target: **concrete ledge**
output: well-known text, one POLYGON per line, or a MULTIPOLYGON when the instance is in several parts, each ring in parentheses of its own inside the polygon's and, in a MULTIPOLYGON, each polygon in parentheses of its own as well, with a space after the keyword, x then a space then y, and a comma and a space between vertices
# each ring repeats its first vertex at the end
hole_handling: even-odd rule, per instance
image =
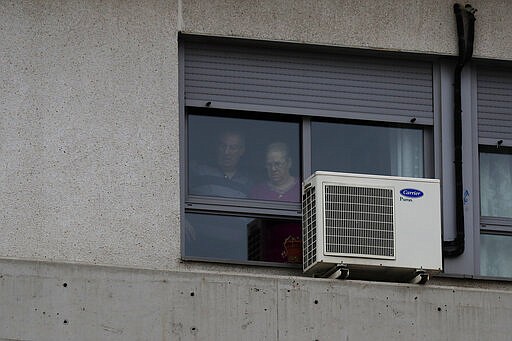
POLYGON ((512 312, 512 293, 508 287, 504 290, 441 285, 418 285, 318 279, 278 276, 239 275, 226 273, 201 273, 154 271, 150 270, 9 260, 0 260, 0 339, 43 340, 297 340, 388 340, 392 339, 465 340, 507 340, 512 330, 509 320, 512 312))

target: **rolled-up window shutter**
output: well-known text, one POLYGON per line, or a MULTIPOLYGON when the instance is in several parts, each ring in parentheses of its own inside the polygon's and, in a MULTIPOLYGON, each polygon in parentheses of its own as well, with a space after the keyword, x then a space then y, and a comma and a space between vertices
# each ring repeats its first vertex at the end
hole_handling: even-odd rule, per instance
POLYGON ((187 106, 203 106, 210 101, 212 107, 221 108, 347 118, 393 122, 409 122, 412 118, 416 118, 416 123, 429 125, 433 124, 432 76, 432 62, 401 60, 362 56, 357 56, 307 49, 280 48, 276 46, 244 45, 229 43, 208 43, 192 41, 185 41, 185 102, 187 106))
POLYGON ((477 72, 477 103, 479 144, 493 144, 497 141, 503 140, 505 145, 512 146, 512 69, 484 67, 478 67, 477 72))

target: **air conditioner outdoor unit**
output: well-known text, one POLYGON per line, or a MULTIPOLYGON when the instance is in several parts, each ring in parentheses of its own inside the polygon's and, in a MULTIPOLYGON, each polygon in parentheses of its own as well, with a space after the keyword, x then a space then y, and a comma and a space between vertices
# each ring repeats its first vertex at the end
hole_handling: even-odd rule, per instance
POLYGON ((416 278, 420 282, 426 282, 428 275, 442 271, 442 256, 440 198, 440 187, 439 180, 355 174, 318 171, 303 182, 303 270, 307 275, 328 277, 335 273, 337 277, 344 277, 391 281, 410 281, 416 278))

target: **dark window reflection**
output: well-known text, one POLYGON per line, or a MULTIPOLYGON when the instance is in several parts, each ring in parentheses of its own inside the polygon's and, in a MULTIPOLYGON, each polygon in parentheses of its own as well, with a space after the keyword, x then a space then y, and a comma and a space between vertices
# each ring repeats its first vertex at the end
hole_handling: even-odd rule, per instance
POLYGON ((272 121, 196 115, 188 115, 188 148, 189 152, 188 163, 188 193, 192 195, 234 198, 250 198, 264 200, 298 202, 300 198, 300 154, 299 123, 293 122, 272 121))
POLYGON ((417 177, 423 177, 423 131, 419 129, 347 124, 323 122, 312 122, 312 172, 319 170, 371 174, 417 177))
POLYGON ((301 263, 302 259, 301 236, 301 222, 297 220, 255 218, 236 216, 227 216, 187 213, 185 227, 185 255, 193 257, 215 258, 225 260, 278 262, 279 263, 301 263))

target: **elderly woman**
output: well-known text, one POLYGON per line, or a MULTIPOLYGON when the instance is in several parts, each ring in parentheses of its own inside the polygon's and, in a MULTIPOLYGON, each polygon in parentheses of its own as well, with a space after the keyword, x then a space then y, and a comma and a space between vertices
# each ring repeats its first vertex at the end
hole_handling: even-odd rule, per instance
MULTIPOLYGON (((300 186, 299 179, 290 174, 290 170, 292 165, 292 161, 286 144, 281 142, 277 142, 269 145, 266 151, 265 166, 267 174, 268 180, 254 187, 250 193, 250 197, 256 199, 293 202, 299 202, 300 198, 300 186)), ((260 260, 264 261, 297 263, 301 263, 301 226, 300 222, 294 221, 275 221, 268 224, 261 233, 262 237, 262 255, 260 260)))
POLYGON ((250 194, 250 198, 277 201, 300 202, 300 184, 298 178, 291 175, 290 172, 292 162, 287 145, 281 142, 276 142, 271 144, 267 147, 266 154, 265 166, 269 180, 254 187, 250 194))

